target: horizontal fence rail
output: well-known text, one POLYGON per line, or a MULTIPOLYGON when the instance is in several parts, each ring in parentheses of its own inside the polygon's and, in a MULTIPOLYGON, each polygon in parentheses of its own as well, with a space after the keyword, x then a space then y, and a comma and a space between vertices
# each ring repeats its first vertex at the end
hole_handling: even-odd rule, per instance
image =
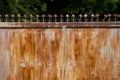
POLYGON ((31 29, 46 28, 65 28, 63 27, 68 28, 120 28, 120 22, 0 22, 0 29, 31 29))
POLYGON ((92 15, 84 14, 77 15, 73 14, 71 15, 67 14, 65 15, 61 14, 59 15, 55 14, 53 15, 49 14, 47 15, 43 14, 39 15, 38 14, 34 15, 32 14, 28 15, 24 14, 24 15, 19 14, 15 15, 16 14, 7 15, 9 14, 1 15, 0 16, 0 22, 92 22, 107 21, 120 21, 120 14, 111 14, 99 15, 98 13, 96 14, 90 14, 92 15))

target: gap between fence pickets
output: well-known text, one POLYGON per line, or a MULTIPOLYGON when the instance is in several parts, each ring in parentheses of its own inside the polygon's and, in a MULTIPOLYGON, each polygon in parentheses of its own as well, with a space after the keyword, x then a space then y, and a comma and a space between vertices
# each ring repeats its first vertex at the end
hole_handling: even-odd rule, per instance
POLYGON ((62 80, 65 80, 65 49, 66 43, 65 45, 66 41, 66 26, 65 26, 63 27, 62 28, 62 80))

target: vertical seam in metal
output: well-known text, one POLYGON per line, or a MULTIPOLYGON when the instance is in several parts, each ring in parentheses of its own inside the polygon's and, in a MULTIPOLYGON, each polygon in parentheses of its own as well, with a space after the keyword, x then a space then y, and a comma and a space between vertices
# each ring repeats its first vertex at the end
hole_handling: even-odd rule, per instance
POLYGON ((65 48, 66 44, 65 46, 66 40, 66 27, 64 25, 62 28, 62 80, 66 80, 64 79, 65 77, 65 48))

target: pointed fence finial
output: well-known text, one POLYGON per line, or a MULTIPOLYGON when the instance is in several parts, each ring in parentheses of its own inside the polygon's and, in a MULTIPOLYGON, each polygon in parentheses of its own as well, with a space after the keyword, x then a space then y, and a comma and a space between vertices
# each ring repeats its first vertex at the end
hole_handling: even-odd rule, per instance
POLYGON ((109 18, 108 21, 111 21, 111 16, 113 15, 109 14, 108 15, 109 18))
POLYGON ((30 19, 31 23, 33 20, 33 16, 34 15, 30 14, 30 19))
POLYGON ((8 22, 8 17, 9 17, 7 13, 5 16, 5 21, 8 22))
POLYGON ((60 22, 63 22, 63 17, 64 17, 62 13, 60 16, 60 22))
POLYGON ((66 14, 66 22, 69 22, 69 16, 70 15, 66 14))
POLYGON ((97 23, 99 21, 99 17, 100 15, 98 13, 95 15, 97 19, 97 23))
POLYGON ((20 22, 20 19, 21 15, 19 13, 17 16, 18 18, 18 22, 20 22))
POLYGON ((58 15, 57 14, 54 14, 53 18, 54 16, 54 20, 56 23, 58 15))
POLYGON ((105 21, 105 19, 109 16, 106 14, 105 13, 103 21, 105 21))
POLYGON ((46 16, 47 15, 43 14, 40 16, 42 17, 42 21, 45 22, 45 18, 46 16))
POLYGON ((83 17, 81 13, 79 16, 79 22, 83 21, 82 20, 82 16, 83 17))
POLYGON ((12 20, 10 21, 14 22, 15 15, 13 13, 11 16, 12 20))
POLYGON ((28 15, 24 14, 24 19, 25 23, 27 20, 27 16, 28 15))
POLYGON ((0 15, 0 22, 2 22, 2 15, 0 15))
POLYGON ((51 18, 52 20, 52 15, 50 13, 48 16, 48 21, 51 22, 52 21, 51 18))
POLYGON ((87 19, 88 15, 86 14, 84 14, 85 22, 87 22, 87 19))
POLYGON ((100 17, 100 19, 104 21, 110 21, 108 22, 113 21, 120 21, 120 14, 116 14, 116 13, 113 15, 109 13, 110 14, 105 14, 103 18, 103 15, 100 16, 97 12, 97 14, 92 13, 91 15, 87 15, 86 12, 84 15, 80 14, 80 15, 76 17, 75 13, 74 15, 73 13, 71 16, 68 14, 65 15, 65 17, 62 13, 59 17, 57 16, 59 15, 55 14, 53 16, 50 14, 47 15, 47 16, 44 14, 41 15, 41 18, 38 14, 34 16, 32 15, 34 14, 30 14, 29 17, 25 14, 24 14, 22 18, 20 14, 17 15, 18 18, 16 18, 14 14, 11 14, 10 16, 7 14, 3 15, 3 18, 1 14, 0 16, 0 22, 3 21, 7 22, 11 21, 12 22, 16 21, 16 20, 20 22, 20 20, 23 21, 27 22, 25 21, 29 20, 30 22, 34 21, 38 21, 37 22, 41 21, 46 22, 44 21, 52 22, 50 21, 58 22, 56 21, 65 22, 70 22, 68 21, 73 22, 77 21, 78 17, 79 18, 79 22, 84 21, 85 21, 85 22, 89 20, 90 21, 92 22, 96 20, 98 23, 99 19, 99 15, 100 17))
POLYGON ((75 16, 76 15, 72 14, 72 19, 73 23, 75 20, 75 16))
POLYGON ((120 14, 117 14, 117 17, 119 21, 120 15, 120 14))
POLYGON ((94 16, 95 16, 92 12, 91 17, 91 22, 95 21, 94 20, 94 16))
POLYGON ((36 17, 36 21, 39 22, 39 17, 40 17, 37 13, 36 17))
POLYGON ((112 16, 114 16, 116 22, 117 20, 117 14, 116 13, 112 16))

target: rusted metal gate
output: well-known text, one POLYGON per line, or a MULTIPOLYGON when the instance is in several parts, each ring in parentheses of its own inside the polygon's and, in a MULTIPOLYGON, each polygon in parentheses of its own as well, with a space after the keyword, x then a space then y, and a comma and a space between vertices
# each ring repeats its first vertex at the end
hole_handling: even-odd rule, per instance
POLYGON ((118 22, 80 22, 82 23, 76 22, 70 22, 66 23, 62 22, 63 23, 55 22, 42 22, 44 23, 38 22, 12 22, 14 23, 8 22, 1 22, 0 25, 0 76, 0 80, 119 80, 120 78, 120 27, 119 29, 120 23, 118 22))

